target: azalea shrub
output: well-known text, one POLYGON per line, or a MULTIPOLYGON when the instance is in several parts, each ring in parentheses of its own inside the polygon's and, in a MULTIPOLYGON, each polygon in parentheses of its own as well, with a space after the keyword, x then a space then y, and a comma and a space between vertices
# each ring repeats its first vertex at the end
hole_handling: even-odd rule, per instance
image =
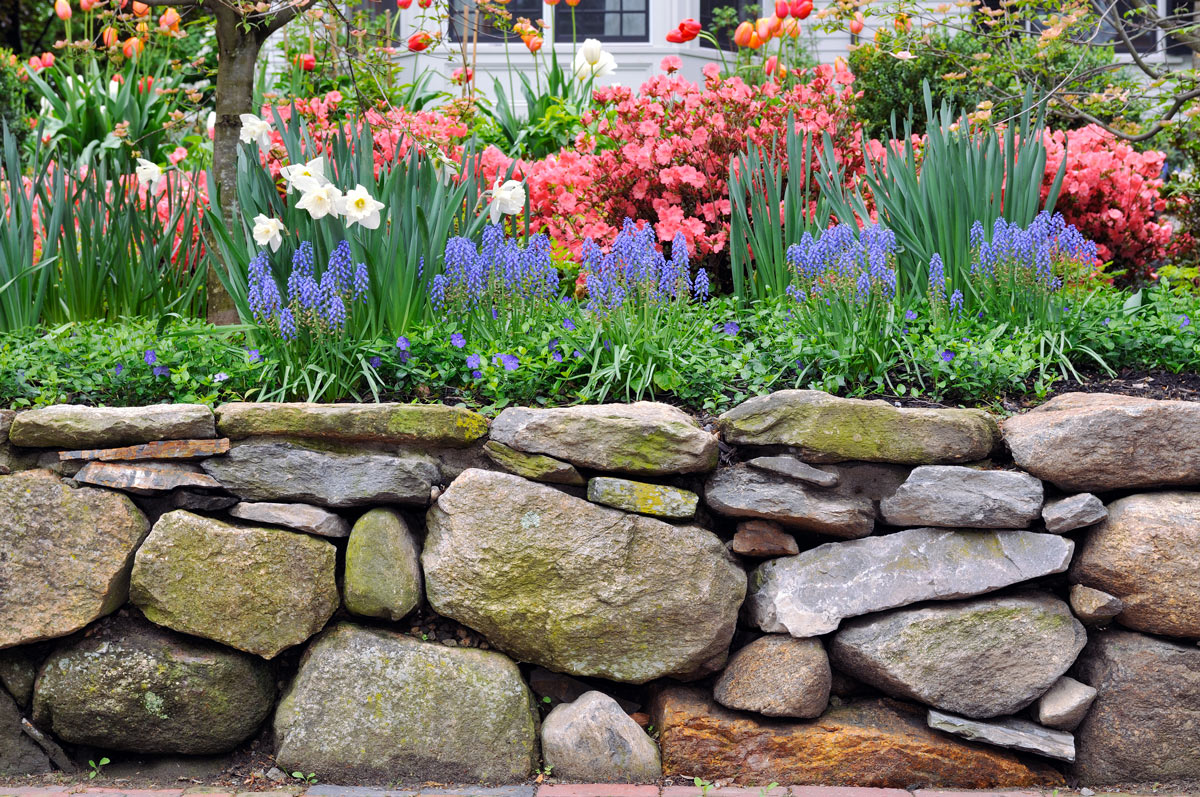
POLYGON ((1045 137, 1047 151, 1046 182, 1043 188, 1043 199, 1065 155, 1066 173, 1056 208, 1070 225, 1074 225, 1087 237, 1095 241, 1099 258, 1126 272, 1126 280, 1149 278, 1154 263, 1166 256, 1172 235, 1172 224, 1160 216, 1168 205, 1162 193, 1164 152, 1154 150, 1140 151, 1094 124, 1074 130, 1046 132, 1045 137))

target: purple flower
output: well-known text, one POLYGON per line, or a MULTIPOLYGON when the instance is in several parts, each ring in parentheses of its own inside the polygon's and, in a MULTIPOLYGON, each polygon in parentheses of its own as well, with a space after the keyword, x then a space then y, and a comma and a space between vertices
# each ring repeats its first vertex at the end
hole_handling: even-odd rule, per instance
POLYGON ((722 329, 725 335, 730 336, 736 336, 740 330, 740 326, 736 323, 731 321, 725 323, 722 329))
POLYGON ((229 376, 223 372, 218 372, 213 375, 212 380, 215 383, 221 383, 228 380, 229 376))
POLYGON ((411 356, 410 352, 402 348, 399 352, 399 359, 402 364, 406 364, 410 360, 411 356))
POLYGON ((481 355, 477 354, 473 354, 466 357, 466 366, 471 369, 479 369, 482 361, 481 355))
POLYGON ((478 370, 474 370, 472 373, 472 378, 477 379, 481 379, 483 376, 482 372, 478 370))
POLYGON ((1110 323, 1110 318, 1106 317, 1103 321, 1102 324, 1104 327, 1108 327, 1110 323))
POLYGON ((519 360, 515 355, 505 354, 500 354, 495 356, 494 361, 497 364, 502 365, 506 371, 515 371, 519 366, 519 360))
POLYGON ((252 363, 258 362, 260 359, 260 353, 258 349, 249 349, 248 352, 249 361, 252 363))
POLYGON ((165 366, 157 366, 153 368, 153 374, 155 377, 168 375, 170 373, 170 369, 165 366))
POLYGON ((114 368, 114 376, 120 376, 124 369, 124 364, 117 364, 114 368))
POLYGON ((1180 316, 1180 321, 1179 325, 1181 329, 1188 327, 1191 323, 1190 317, 1185 314, 1180 316))
POLYGON ((916 312, 912 310, 905 311, 905 320, 910 321, 916 320, 918 316, 916 312))
POLYGON ((578 359, 578 358, 582 358, 584 357, 584 353, 580 350, 576 349, 573 353, 573 356, 578 359))
POLYGON ((157 355, 155 349, 147 349, 144 354, 144 360, 146 364, 152 365, 157 362, 157 355))
POLYGON ((466 341, 464 336, 460 333, 455 333, 450 336, 450 343, 455 347, 460 349, 465 347, 466 341))
POLYGON ((569 318, 565 318, 563 321, 563 327, 569 331, 573 331, 577 328, 573 321, 569 318))
POLYGON ((552 353, 552 357, 555 361, 559 363, 563 362, 564 357, 561 351, 556 348, 552 353))
POLYGON ((408 338, 404 336, 397 337, 396 344, 397 348, 402 351, 407 351, 411 348, 411 344, 408 338))
POLYGON ((381 365, 382 361, 380 356, 373 356, 368 361, 370 366, 374 369, 378 369, 381 365))
POLYGON ((948 363, 952 361, 956 355, 953 351, 948 350, 944 350, 941 354, 941 358, 944 362, 948 363))

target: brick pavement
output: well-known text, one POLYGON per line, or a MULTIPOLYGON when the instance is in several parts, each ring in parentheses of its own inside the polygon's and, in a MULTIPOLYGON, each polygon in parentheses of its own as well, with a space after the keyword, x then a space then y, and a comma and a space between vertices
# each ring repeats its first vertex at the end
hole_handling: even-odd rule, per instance
MULTIPOLYGON (((269 794, 302 797, 701 797, 701 790, 694 786, 667 786, 619 784, 561 784, 532 786, 443 788, 439 787, 412 787, 389 789, 339 786, 320 784, 302 790, 292 787, 256 792, 221 792, 218 787, 200 787, 184 789, 124 789, 109 787, 89 787, 82 784, 48 787, 0 787, 0 797, 181 797, 246 797, 269 794)), ((778 786, 769 790, 763 788, 722 787, 709 789, 702 797, 1055 797, 1049 793, 1040 791, 960 791, 918 790, 911 792, 897 789, 801 786, 784 787, 778 786)))

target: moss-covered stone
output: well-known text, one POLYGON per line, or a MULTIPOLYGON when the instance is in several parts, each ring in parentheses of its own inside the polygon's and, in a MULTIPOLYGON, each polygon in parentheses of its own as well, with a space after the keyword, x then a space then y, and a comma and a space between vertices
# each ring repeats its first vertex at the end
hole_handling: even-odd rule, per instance
POLYGON ((611 507, 650 516, 679 520, 692 519, 695 515, 699 499, 694 492, 672 487, 609 477, 596 477, 588 482, 588 500, 611 507))
POLYGON ((142 753, 212 754, 229 751, 250 736, 269 715, 275 696, 274 680, 269 666, 259 659, 209 642, 181 636, 125 615, 103 621, 86 636, 55 651, 44 665, 35 696, 34 718, 39 727, 70 743, 142 753))
POLYGON ((544 455, 524 453, 494 440, 488 440, 483 447, 484 452, 491 461, 508 472, 534 481, 575 486, 581 486, 586 482, 574 466, 544 455))
POLYGON ((839 398, 820 391, 789 390, 751 399, 720 416, 719 425, 724 439, 733 445, 788 446, 797 449, 803 458, 813 462, 837 462, 853 460, 918 465, 968 462, 986 458, 1000 438, 996 420, 981 410, 898 408, 886 402, 839 398))
POLYGON ((286 769, 315 773, 322 781, 357 785, 403 781, 512 783, 526 780, 538 761, 538 724, 533 698, 514 662, 497 652, 443 646, 343 622, 323 633, 307 650, 296 677, 279 704, 274 721, 278 764, 286 769))
POLYGON ((481 414, 462 408, 449 406, 389 403, 377 404, 248 403, 221 404, 217 409, 217 426, 221 434, 235 440, 258 436, 276 436, 401 444, 417 443, 439 447, 464 447, 487 435, 488 422, 481 414))
POLYGON ((135 557, 129 598, 151 621, 179 631, 217 641, 269 659, 289 647, 303 642, 323 627, 339 604, 335 580, 336 548, 324 539, 277 529, 240 527, 178 509, 161 516, 135 557))
POLYGON ((346 608, 354 614, 398 620, 412 611, 421 600, 422 583, 417 542, 402 517, 394 511, 380 508, 366 513, 355 524, 350 535, 346 552, 344 588, 346 608))
POLYGON ((93 407, 77 405, 56 405, 18 413, 11 426, 9 437, 12 444, 21 447, 81 449, 125 446, 162 440, 216 437, 213 413, 207 406, 196 404, 166 404, 140 407, 93 407))

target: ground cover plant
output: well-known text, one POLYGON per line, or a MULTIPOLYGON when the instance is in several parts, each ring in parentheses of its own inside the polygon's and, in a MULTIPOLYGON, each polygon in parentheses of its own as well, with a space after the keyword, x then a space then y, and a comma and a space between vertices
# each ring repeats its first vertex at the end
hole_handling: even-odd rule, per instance
MULTIPOLYGON (((1199 370, 1190 138, 1179 133, 1121 137, 1143 113, 1173 124, 1145 95, 1114 106, 1129 77, 1070 32, 1094 17, 1076 7, 1040 39, 986 54, 953 25, 927 33, 902 13, 847 61, 815 64, 805 41, 813 31, 863 30, 863 8, 788 3, 782 16, 725 21, 732 54, 720 53, 694 83, 672 56, 638 89, 605 85, 617 61, 599 40, 557 45, 540 24, 489 6, 483 19, 536 59, 532 73, 512 70, 484 92, 471 48, 447 42, 445 3, 429 2, 411 32, 391 18, 347 28, 339 10, 311 4, 267 11, 253 37, 293 16, 283 73, 258 67, 233 90, 228 59, 213 73, 204 53, 229 44, 218 19, 138 8, 67 8, 60 48, 4 61, 0 262, 0 403, 18 407, 56 402, 137 403, 153 400, 437 400, 484 406, 660 398, 706 412, 782 386, 965 402, 1050 393, 1060 383, 1131 370, 1199 370), (1058 96, 1062 71, 1071 59, 1089 66, 1089 104, 1058 96), (422 57, 403 66, 392 57, 400 49, 460 59, 456 65, 422 57), (452 68, 452 91, 431 91, 429 70, 452 68)), ((669 41, 725 36, 683 19, 669 41)), ((1190 120, 1194 98, 1184 98, 1174 114, 1190 120)))

